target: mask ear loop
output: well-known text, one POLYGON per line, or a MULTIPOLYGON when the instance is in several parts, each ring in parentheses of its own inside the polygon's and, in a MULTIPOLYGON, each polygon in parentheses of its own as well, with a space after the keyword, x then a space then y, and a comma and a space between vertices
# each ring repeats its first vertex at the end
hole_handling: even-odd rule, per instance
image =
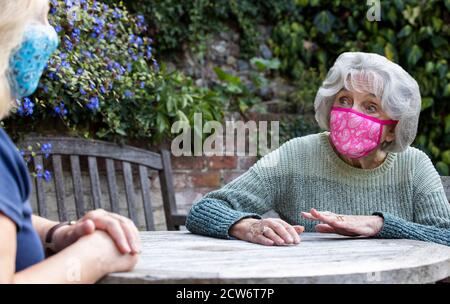
MULTIPOLYGON (((388 141, 383 142, 383 143, 381 147, 381 151, 382 149, 384 151, 387 146, 391 144, 396 140, 394 138, 394 140, 387 142, 388 141)), ((395 128, 398 123, 398 121, 395 121, 395 123, 387 124, 385 125, 390 125, 394 124, 395 125, 394 128, 395 131, 395 128)))

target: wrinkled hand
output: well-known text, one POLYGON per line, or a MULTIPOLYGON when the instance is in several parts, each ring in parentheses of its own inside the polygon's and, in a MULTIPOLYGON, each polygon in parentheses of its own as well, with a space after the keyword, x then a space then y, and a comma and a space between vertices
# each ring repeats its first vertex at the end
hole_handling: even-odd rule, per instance
POLYGON ((329 212, 320 212, 313 208, 308 212, 303 212, 301 213, 303 217, 310 220, 314 220, 323 222, 315 226, 316 231, 322 233, 334 233, 349 236, 365 236, 370 237, 376 235, 381 231, 384 222, 382 217, 376 216, 362 216, 344 215, 340 215, 329 212))
POLYGON ((239 239, 254 243, 270 246, 275 245, 281 246, 282 245, 294 245, 299 244, 300 240, 299 234, 304 231, 304 226, 293 226, 282 220, 276 218, 260 219, 251 219, 247 218, 240 221, 231 227, 229 234, 239 239))
POLYGON ((56 251, 58 252, 69 246, 84 236, 92 234, 97 230, 103 230, 114 241, 120 253, 125 254, 129 253, 133 254, 140 253, 141 249, 141 244, 138 230, 134 223, 129 219, 120 215, 108 212, 102 209, 98 209, 89 212, 75 224, 70 226, 64 226, 56 230, 53 237, 56 251))

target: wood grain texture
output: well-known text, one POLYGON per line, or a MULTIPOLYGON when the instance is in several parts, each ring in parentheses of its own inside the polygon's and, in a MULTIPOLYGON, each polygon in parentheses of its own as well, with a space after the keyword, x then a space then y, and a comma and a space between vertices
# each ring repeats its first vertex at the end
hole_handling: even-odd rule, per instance
POLYGON ((141 236, 143 243, 143 252, 134 272, 110 274, 99 283, 338 283, 430 283, 450 277, 450 247, 420 241, 358 238, 353 238, 330 234, 307 233, 301 234, 302 242, 297 246, 269 247, 236 240, 224 240, 194 235, 185 231, 170 231, 166 232, 143 232, 141 236))
POLYGON ((75 155, 71 155, 70 158, 71 166, 72 178, 74 193, 75 204, 76 206, 77 218, 80 218, 84 216, 85 212, 85 204, 83 194, 83 188, 81 172, 80 165, 79 156, 75 155))
POLYGON ((101 204, 102 198, 101 187, 99 175, 98 170, 97 159, 94 157, 88 157, 88 161, 89 173, 91 185, 91 193, 92 197, 93 205, 95 209, 102 208, 102 202, 101 204))
MULTIPOLYGON (((38 210, 38 215, 39 215, 43 217, 47 217, 48 214, 47 209, 46 199, 44 186, 43 184, 44 182, 42 178, 35 178, 35 189, 37 201, 38 210)), ((34 158, 34 168, 36 171, 38 167, 43 168, 43 156, 41 155, 36 155, 34 158)))
POLYGON ((67 221, 68 217, 66 210, 65 203, 65 188, 63 171, 62 166, 61 155, 52 155, 52 161, 55 186, 56 200, 58 211, 59 221, 67 221))
MULTIPOLYGON (((68 155, 91 156, 97 157, 110 158, 121 161, 125 161, 137 164, 141 164, 156 170, 163 170, 161 156, 157 153, 138 148, 101 141, 95 140, 90 140, 72 137, 28 137, 20 143, 20 146, 24 146, 33 145, 37 142, 51 142, 52 146, 51 154, 68 155)), ((40 153, 40 151, 35 152, 40 153)))

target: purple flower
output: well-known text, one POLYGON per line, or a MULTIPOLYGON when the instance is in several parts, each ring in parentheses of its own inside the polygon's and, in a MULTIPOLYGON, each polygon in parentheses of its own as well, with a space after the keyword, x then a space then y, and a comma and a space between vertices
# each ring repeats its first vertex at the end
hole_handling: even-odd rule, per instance
POLYGON ((152 59, 153 63, 153 67, 156 72, 159 72, 160 67, 159 66, 158 62, 154 59, 152 59))
POLYGON ((42 166, 38 165, 35 170, 36 170, 36 178, 40 179, 44 179, 47 182, 51 181, 52 176, 51 175, 50 171, 46 170, 43 172, 42 173, 43 169, 42 166))
POLYGON ((51 173, 47 170, 46 169, 43 175, 43 177, 46 182, 50 182, 52 178, 52 177, 51 173))
POLYGON ((61 63, 61 67, 66 68, 70 68, 70 63, 67 61, 63 60, 61 63))
POLYGON ((93 57, 93 54, 89 51, 83 51, 82 54, 86 57, 90 59, 94 58, 93 57))
POLYGON ((63 103, 62 101, 59 105, 54 107, 54 112, 58 115, 60 115, 64 117, 66 116, 68 112, 66 108, 65 107, 64 101, 63 103))
POLYGON ((151 46, 147 46, 146 52, 146 56, 149 60, 152 56, 152 48, 151 46))
POLYGON ((51 80, 59 80, 59 77, 55 74, 57 73, 51 72, 50 73, 49 71, 48 76, 51 80))
POLYGON ((73 44, 69 39, 65 38, 64 40, 64 44, 66 48, 68 51, 72 51, 73 49, 73 44))
POLYGON ((79 41, 79 40, 81 33, 80 29, 79 28, 75 28, 72 33, 72 38, 77 41, 79 41))
POLYGON ((50 153, 52 149, 52 144, 50 143, 46 143, 41 146, 41 152, 45 154, 45 158, 48 158, 50 153))
POLYGON ((21 116, 31 116, 33 113, 35 104, 28 98, 24 98, 23 102, 22 102, 19 100, 17 101, 18 103, 17 113, 21 116))
POLYGON ((134 95, 133 92, 129 91, 131 90, 126 90, 124 93, 125 98, 129 98, 133 96, 134 95))
POLYGON ((113 12, 113 17, 117 19, 118 19, 122 18, 122 14, 118 8, 115 8, 113 12))
POLYGON ((95 111, 99 109, 99 99, 96 95, 95 97, 91 97, 87 105, 87 107, 91 110, 95 111))
POLYGON ((73 5, 73 1, 71 0, 65 0, 65 3, 67 8, 71 8, 73 5))

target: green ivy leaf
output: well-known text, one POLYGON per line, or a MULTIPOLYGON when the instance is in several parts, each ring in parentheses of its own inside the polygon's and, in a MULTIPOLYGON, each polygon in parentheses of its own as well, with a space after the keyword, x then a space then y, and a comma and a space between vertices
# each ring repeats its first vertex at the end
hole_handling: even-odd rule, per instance
POLYGON ((412 33, 412 27, 409 25, 405 25, 397 35, 398 38, 402 38, 407 37, 412 33))
POLYGON ((394 47, 391 43, 387 43, 384 49, 385 56, 390 60, 393 61, 395 61, 396 55, 396 51, 394 47))
POLYGON ((448 165, 450 165, 450 150, 448 150, 444 151, 441 155, 442 161, 446 163, 448 165))
POLYGON ((445 97, 446 97, 450 96, 450 83, 447 83, 444 88, 443 95, 445 97))
POLYGON ((219 67, 214 67, 213 69, 217 76, 220 80, 234 85, 241 85, 241 79, 238 77, 226 72, 222 69, 219 67))
POLYGON ((445 163, 441 161, 440 161, 436 163, 436 168, 440 175, 443 176, 448 176, 449 174, 449 166, 445 163))
POLYGON ((410 66, 412 66, 416 64, 422 57, 423 55, 422 51, 418 45, 414 45, 409 51, 407 57, 407 61, 410 66))
POLYGON ((448 133, 446 134, 450 133, 450 114, 448 114, 445 118, 445 133, 448 133))
POLYGON ((271 59, 269 60, 257 57, 255 57, 250 60, 251 64, 255 65, 259 71, 274 70, 278 69, 280 66, 280 60, 276 58, 275 59, 271 59))
POLYGON ((330 12, 326 10, 319 13, 315 16, 313 22, 316 27, 321 33, 325 34, 329 32, 330 32, 333 27, 336 17, 330 12))
POLYGON ((121 128, 116 128, 114 131, 118 134, 124 136, 128 135, 127 134, 125 130, 121 128))
POLYGON ((433 98, 431 97, 424 97, 423 99, 422 97, 421 110, 422 111, 423 111, 428 108, 432 106, 433 104, 433 98))
POLYGON ((450 10, 450 0, 445 0, 444 2, 446 7, 449 12, 450 10))

